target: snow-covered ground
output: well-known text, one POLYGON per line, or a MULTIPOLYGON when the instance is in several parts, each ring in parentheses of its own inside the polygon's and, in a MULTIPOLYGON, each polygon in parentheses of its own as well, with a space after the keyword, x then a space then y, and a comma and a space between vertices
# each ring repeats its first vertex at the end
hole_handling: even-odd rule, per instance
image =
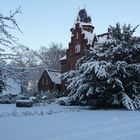
POLYGON ((134 111, 102 110, 89 110, 85 108, 79 107, 73 107, 61 106, 54 104, 49 104, 41 106, 35 106, 31 108, 16 108, 15 105, 4 105, 0 104, 0 140, 140 140, 140 111, 134 111))

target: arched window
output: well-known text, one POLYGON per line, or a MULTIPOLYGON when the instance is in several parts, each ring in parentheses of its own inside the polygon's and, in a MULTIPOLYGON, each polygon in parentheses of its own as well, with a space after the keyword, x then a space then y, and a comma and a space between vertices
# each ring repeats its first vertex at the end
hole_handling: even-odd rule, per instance
POLYGON ((77 44, 75 47, 75 53, 79 53, 81 48, 80 49, 80 44, 77 44))
POLYGON ((78 39, 78 31, 76 34, 76 39, 78 39))
POLYGON ((43 86, 46 82, 45 78, 43 78, 42 80, 42 84, 43 86))

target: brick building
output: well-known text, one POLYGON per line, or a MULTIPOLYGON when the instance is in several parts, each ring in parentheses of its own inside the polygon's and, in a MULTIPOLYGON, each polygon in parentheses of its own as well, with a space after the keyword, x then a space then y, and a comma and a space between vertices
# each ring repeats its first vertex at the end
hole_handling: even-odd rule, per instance
MULTIPOLYGON (((91 22, 91 18, 87 15, 87 13, 85 9, 83 9, 79 11, 78 15, 73 27, 70 29, 71 33, 71 40, 69 44, 68 48, 64 57, 60 59, 61 65, 61 69, 62 73, 72 70, 75 70, 76 66, 77 60, 84 56, 86 54, 87 50, 92 49, 93 46, 94 48, 94 42, 96 41, 100 41, 100 42, 105 40, 109 38, 109 34, 107 33, 102 34, 100 35, 96 35, 94 32, 94 27, 91 22)), ((63 91, 65 92, 66 90, 66 82, 62 80, 61 84, 62 90, 63 91)))
POLYGON ((75 23, 74 27, 70 29, 71 33, 71 40, 69 44, 68 48, 66 52, 66 56, 60 59, 61 63, 61 69, 62 73, 67 72, 65 71, 73 70, 75 69, 75 65, 78 59, 85 55, 87 49, 88 49, 92 46, 92 42, 94 38, 94 34, 93 33, 94 27, 91 23, 91 19, 87 14, 85 10, 86 9, 83 9, 79 11, 78 16, 75 23))
POLYGON ((61 88, 61 73, 57 71, 51 70, 49 70, 46 68, 40 78, 38 84, 38 91, 41 95, 42 94, 46 91, 50 91, 52 92, 54 90, 60 92, 61 88))
MULTIPOLYGON (((92 25, 92 21, 90 17, 91 16, 88 16, 86 11, 85 9, 81 9, 78 14, 75 22, 73 27, 70 29, 71 35, 71 40, 69 44, 68 43, 68 48, 66 51, 66 55, 60 59, 61 67, 61 72, 62 74, 66 72, 71 70, 75 70, 76 66, 77 60, 84 56, 86 54, 87 50, 92 49, 93 46, 94 48, 94 43, 95 41, 99 41, 101 42, 109 38, 109 34, 107 33, 102 34, 100 35, 96 35, 94 32, 94 26, 92 25)), ((44 72, 39 81, 38 87, 39 91, 43 90, 44 91, 50 89, 48 90, 52 90, 53 88, 54 83, 50 82, 45 87, 41 84, 43 83, 42 81, 44 76, 49 79, 49 71, 45 71, 47 72, 44 72)), ((66 92, 66 82, 62 80, 61 81, 61 90, 62 92, 66 92)))

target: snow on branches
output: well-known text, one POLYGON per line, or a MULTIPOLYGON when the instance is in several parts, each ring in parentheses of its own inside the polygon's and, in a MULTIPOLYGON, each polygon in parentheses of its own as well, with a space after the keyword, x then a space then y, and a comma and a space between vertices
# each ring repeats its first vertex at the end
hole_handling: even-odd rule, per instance
POLYGON ((11 10, 10 13, 8 16, 6 16, 0 13, 0 92, 2 92, 2 91, 5 87, 5 81, 4 83, 5 77, 5 71, 9 71, 11 72, 7 65, 7 60, 17 58, 18 54, 12 53, 11 51, 12 47, 13 47, 18 44, 17 42, 17 38, 10 33, 14 30, 17 30, 21 32, 21 31, 15 19, 15 16, 20 13, 21 13, 20 7, 13 12, 11 10))
POLYGON ((137 26, 132 30, 130 25, 125 25, 121 27, 118 22, 115 27, 110 26, 109 33, 109 39, 103 42, 96 42, 93 47, 92 51, 88 52, 87 55, 80 59, 77 64, 78 68, 73 75, 72 72, 67 73, 68 83, 68 89, 70 93, 69 96, 68 104, 75 104, 90 105, 96 108, 126 108, 129 110, 133 110, 140 109, 140 56, 140 38, 132 35, 137 27, 137 26))

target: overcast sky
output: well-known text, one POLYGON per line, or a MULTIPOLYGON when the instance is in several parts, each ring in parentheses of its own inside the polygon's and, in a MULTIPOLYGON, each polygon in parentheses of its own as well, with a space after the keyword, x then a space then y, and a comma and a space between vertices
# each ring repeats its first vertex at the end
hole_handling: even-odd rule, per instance
MULTIPOLYGON (((17 21, 23 33, 24 34, 17 33, 13 33, 20 39, 20 43, 21 43, 33 49, 39 49, 40 46, 49 46, 50 42, 62 43, 65 48, 67 48, 70 41, 70 29, 73 25, 75 19, 77 15, 79 9, 86 7, 87 13, 91 16, 93 25, 95 26, 95 33, 100 34, 106 32, 109 25, 115 25, 115 23, 120 22, 121 24, 130 23, 133 27, 140 23, 140 0, 0 0, 0 12, 6 14, 11 10, 13 10, 21 6, 22 11, 21 15, 16 16, 17 21)), ((137 35, 140 35, 140 26, 137 31, 137 35)))

